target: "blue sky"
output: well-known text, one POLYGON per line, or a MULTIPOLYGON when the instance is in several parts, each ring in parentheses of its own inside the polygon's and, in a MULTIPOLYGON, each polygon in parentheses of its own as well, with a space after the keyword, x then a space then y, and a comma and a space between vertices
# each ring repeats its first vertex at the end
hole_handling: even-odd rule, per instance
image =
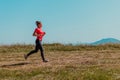
POLYGON ((12 44, 21 43, 30 44, 34 44, 35 39, 32 35, 33 32, 36 27, 35 22, 37 20, 41 21, 43 24, 43 29, 46 33, 45 38, 44 36, 43 42, 48 43, 58 42, 63 43, 73 43, 82 42, 80 43, 93 42, 99 40, 99 39, 111 37, 113 38, 120 39, 120 0, 0 0, 0 44, 12 44))

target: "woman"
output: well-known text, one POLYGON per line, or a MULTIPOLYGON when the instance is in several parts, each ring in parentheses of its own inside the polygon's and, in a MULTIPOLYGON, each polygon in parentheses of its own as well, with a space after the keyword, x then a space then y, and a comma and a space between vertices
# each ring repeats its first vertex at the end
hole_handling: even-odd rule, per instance
POLYGON ((35 50, 30 51, 27 55, 24 55, 25 60, 26 59, 31 55, 37 52, 38 52, 39 48, 41 52, 41 55, 43 62, 47 62, 49 61, 45 60, 44 55, 44 51, 42 46, 42 42, 41 44, 42 40, 43 37, 46 33, 42 31, 42 23, 40 21, 36 21, 37 28, 34 30, 33 36, 34 36, 38 37, 36 39, 36 43, 35 50))

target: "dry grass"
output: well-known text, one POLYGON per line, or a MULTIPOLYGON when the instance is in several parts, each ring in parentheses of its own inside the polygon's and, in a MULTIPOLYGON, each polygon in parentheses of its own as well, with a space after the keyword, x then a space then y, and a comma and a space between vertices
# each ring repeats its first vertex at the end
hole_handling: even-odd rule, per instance
POLYGON ((30 50, 34 49, 33 45, 21 45, 5 46, 1 46, 0 49, 0 79, 3 80, 120 80, 120 49, 119 51, 120 45, 110 45, 90 46, 86 45, 76 46, 69 45, 53 44, 46 44, 44 45, 45 51, 45 57, 50 61, 47 63, 43 63, 40 56, 39 52, 36 54, 32 55, 27 59, 29 60, 24 60, 23 55, 30 51, 30 50))

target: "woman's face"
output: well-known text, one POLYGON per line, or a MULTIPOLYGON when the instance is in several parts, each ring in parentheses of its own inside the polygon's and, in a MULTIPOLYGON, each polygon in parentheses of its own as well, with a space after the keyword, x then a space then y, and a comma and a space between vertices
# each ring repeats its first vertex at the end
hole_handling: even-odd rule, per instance
POLYGON ((38 24, 37 27, 40 28, 42 27, 42 24, 38 24))

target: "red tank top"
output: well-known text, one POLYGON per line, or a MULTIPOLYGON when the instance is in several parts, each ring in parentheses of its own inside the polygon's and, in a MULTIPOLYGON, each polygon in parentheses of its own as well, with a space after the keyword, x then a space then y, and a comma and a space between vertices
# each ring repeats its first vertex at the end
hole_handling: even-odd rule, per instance
POLYGON ((41 28, 37 28, 33 31, 36 33, 39 35, 39 34, 42 35, 42 36, 37 36, 37 39, 42 40, 43 36, 44 33, 41 28))

